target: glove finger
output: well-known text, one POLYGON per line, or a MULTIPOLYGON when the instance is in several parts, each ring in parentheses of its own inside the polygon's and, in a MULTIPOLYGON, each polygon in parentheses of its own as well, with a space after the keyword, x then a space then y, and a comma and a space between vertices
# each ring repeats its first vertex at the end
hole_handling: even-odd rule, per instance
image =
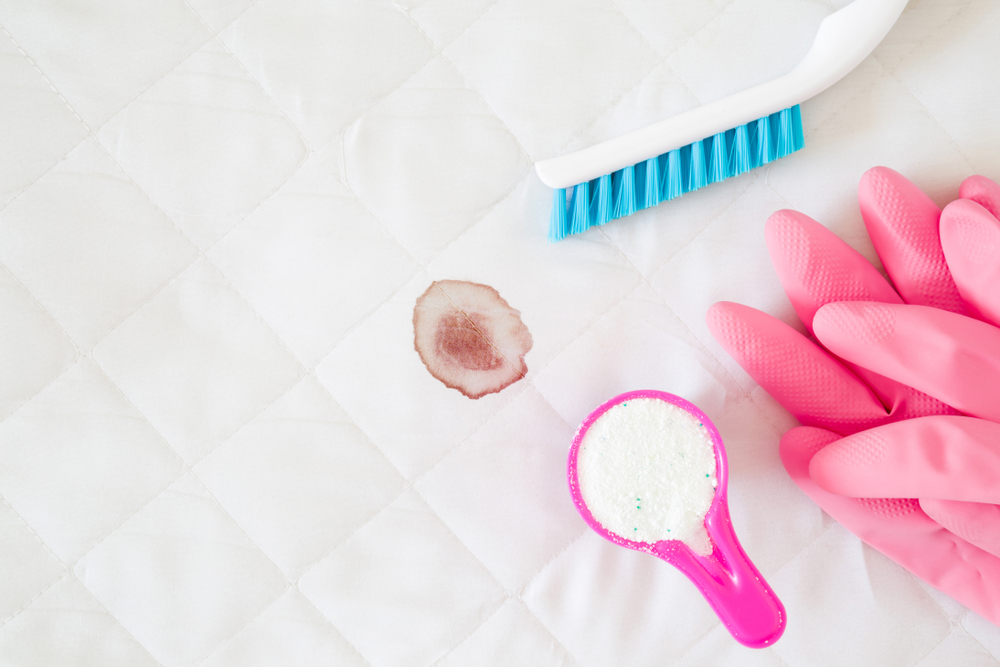
POLYGON ((1000 221, 984 207, 972 200, 960 199, 949 204, 942 213, 940 223, 940 235, 942 248, 959 291, 971 315, 996 325, 1000 323, 1000 262, 997 255, 1000 250, 1000 221))
POLYGON ((779 279, 799 318, 811 333, 814 313, 826 303, 841 301, 880 301, 890 303, 904 303, 881 274, 857 251, 816 221, 801 213, 789 210, 782 210, 771 215, 765 226, 765 236, 770 256, 779 279))
POLYGON ((1000 376, 1000 329, 975 319, 924 306, 882 304, 870 302, 840 302, 826 305, 817 312, 813 325, 819 340, 836 355, 926 393, 966 414, 1000 422, 1000 401, 997 397, 995 383, 1000 376))
POLYGON ((965 416, 931 416, 892 423, 848 436, 826 447, 811 460, 809 472, 814 482, 825 491, 854 498, 931 498, 991 503, 1000 501, 1000 489, 995 482, 1000 476, 1000 424, 965 416))
MULTIPOLYGON (((783 287, 800 319, 811 333, 815 312, 826 303, 841 301, 877 301, 900 304, 902 300, 885 278, 859 253, 819 223, 804 214, 789 210, 781 210, 770 216, 765 227, 765 234, 771 259, 783 287)), ((923 393, 866 369, 847 363, 843 364, 870 387, 885 408, 897 419, 936 414, 950 414, 956 411, 923 393)))
POLYGON ((994 504, 936 499, 923 499, 919 501, 921 507, 928 516, 954 534, 972 544, 996 556, 1000 556, 1000 533, 997 529, 1000 524, 1000 506, 994 504))
POLYGON ((760 385, 803 424, 818 426, 843 434, 857 432, 887 421, 888 415, 884 407, 865 384, 821 348, 781 321, 756 309, 730 302, 718 302, 709 309, 706 320, 712 335, 743 368, 760 385))
POLYGON ((1000 219, 1000 185, 986 177, 975 175, 964 180, 960 187, 959 196, 964 199, 968 199, 976 202, 985 208, 995 217, 1000 219))
POLYGON ((948 531, 922 511, 918 502, 912 499, 857 499, 831 494, 821 489, 809 476, 809 463, 813 456, 838 438, 837 434, 811 427, 798 427, 787 432, 780 442, 780 454, 784 466, 798 486, 827 513, 862 540, 928 583, 942 591, 994 623, 1000 625, 1000 559, 948 531))
POLYGON ((863 219, 874 246, 897 292, 906 303, 930 306, 964 314, 964 304, 948 268, 940 243, 938 229, 940 210, 921 190, 900 174, 885 167, 875 167, 864 174, 859 185, 859 202, 863 219))

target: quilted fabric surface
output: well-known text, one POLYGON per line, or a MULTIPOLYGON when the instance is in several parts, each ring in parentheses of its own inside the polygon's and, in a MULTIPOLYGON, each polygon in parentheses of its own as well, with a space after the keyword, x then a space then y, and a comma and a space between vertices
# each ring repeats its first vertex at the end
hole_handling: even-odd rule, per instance
POLYGON ((771 165, 555 244, 546 241, 551 192, 534 175, 533 162, 581 148, 781 75, 801 60, 820 21, 847 0, 37 0, 0 5, 0 665, 459 667, 1000 665, 1000 630, 866 546, 820 511, 787 477, 777 457, 779 436, 795 422, 714 342, 703 320, 709 305, 723 299, 755 306, 801 329, 768 260, 762 226, 772 211, 792 207, 820 221, 876 262, 856 204, 857 179, 875 164, 899 170, 943 206, 971 173, 1000 179, 1000 4, 993 0, 913 0, 881 46, 844 80, 802 106, 806 148, 771 165), (729 453, 732 520, 746 550, 788 609, 788 629, 777 645, 754 652, 735 643, 691 584, 665 562, 614 546, 590 532, 571 506, 564 463, 575 428, 592 409, 617 393, 644 388, 673 392, 699 405, 719 427, 729 453), (418 298, 431 294, 420 310, 449 342, 417 353, 414 326, 418 298))

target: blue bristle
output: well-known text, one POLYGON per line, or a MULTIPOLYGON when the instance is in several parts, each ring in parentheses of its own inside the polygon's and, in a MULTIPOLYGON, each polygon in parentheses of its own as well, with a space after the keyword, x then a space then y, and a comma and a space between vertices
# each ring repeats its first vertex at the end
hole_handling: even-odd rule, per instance
POLYGON ((781 112, 777 112, 770 115, 769 119, 771 131, 772 142, 773 159, 777 159, 784 156, 779 153, 779 145, 781 141, 781 112))
POLYGON ((595 209, 593 217, 595 225, 603 225, 612 219, 612 209, 613 195, 612 178, 610 174, 601 176, 598 180, 594 204, 595 209))
POLYGON ((616 197, 615 201, 613 217, 616 219, 630 215, 636 211, 635 204, 635 190, 634 167, 629 165, 620 171, 621 175, 618 186, 615 190, 616 197))
POLYGON ((708 185, 708 180, 703 141, 699 140, 690 145, 690 161, 688 191, 692 191, 708 185))
MULTIPOLYGON (((596 178, 590 182, 590 206, 587 210, 587 229, 597 226, 597 188, 601 183, 601 178, 596 178)), ((612 198, 614 195, 614 191, 612 188, 611 194, 612 198)))
POLYGON ((748 171, 752 168, 750 139, 748 125, 741 125, 735 128, 734 140, 731 159, 731 175, 736 176, 748 171))
POLYGON ((690 179, 691 165, 692 145, 688 144, 679 148, 681 167, 681 176, 682 194, 690 191, 690 179))
POLYGON ((567 200, 566 189, 555 189, 553 196, 553 206, 550 218, 549 239, 552 242, 560 240, 566 236, 567 232, 567 200))
POLYGON ((683 195, 683 178, 680 150, 673 150, 668 152, 667 157, 667 171, 665 181, 665 189, 662 199, 667 200, 683 195))
POLYGON ((736 176, 798 150, 804 145, 800 107, 796 105, 751 122, 648 159, 575 187, 567 205, 567 189, 555 190, 548 238, 554 241, 635 212, 727 178, 736 176))
POLYGON ((757 146, 759 158, 758 164, 767 164, 775 159, 775 154, 771 139, 771 129, 769 117, 765 116, 756 122, 757 130, 757 146))
POLYGON ((660 181, 659 158, 655 157, 646 160, 645 175, 645 179, 644 208, 653 207, 660 203, 660 181))
POLYGON ((780 156, 778 151, 780 139, 780 112, 777 112, 768 116, 771 135, 771 148, 773 156, 772 160, 777 160, 780 156))
POLYGON ((712 140, 711 156, 710 161, 709 179, 711 183, 720 182, 729 177, 728 155, 727 144, 727 132, 715 134, 712 140))
POLYGON ((800 150, 804 144, 804 137, 802 123, 800 105, 796 105, 791 108, 791 116, 793 131, 793 151, 800 150))
POLYGON ((775 159, 783 157, 787 154, 786 150, 790 142, 790 133, 786 131, 787 122, 787 118, 780 112, 771 116, 773 122, 772 129, 774 132, 774 145, 775 159))
POLYGON ((617 205, 623 185, 624 168, 614 172, 610 175, 612 179, 612 198, 611 211, 609 219, 613 220, 620 216, 616 215, 617 205))
POLYGON ((646 208, 645 202, 646 162, 644 161, 633 165, 634 179, 634 186, 635 197, 633 198, 636 212, 646 208))
POLYGON ((666 190, 667 180, 669 173, 669 153, 663 153, 657 157, 657 161, 659 173, 659 182, 658 197, 660 202, 666 201, 666 190))
POLYGON ((797 104, 795 107, 783 110, 778 115, 778 123, 777 158, 784 157, 801 148, 802 144, 801 119, 796 122, 795 115, 798 110, 797 104))
POLYGON ((736 140, 736 128, 727 130, 725 134, 726 138, 725 146, 727 167, 727 177, 733 177, 735 173, 734 145, 736 140))
POLYGON ((575 187, 569 215, 570 219, 570 229, 569 234, 575 234, 585 232, 589 226, 590 191, 589 182, 584 182, 575 187))
POLYGON ((756 120, 746 124, 749 141, 749 147, 748 162, 751 170, 761 165, 760 160, 759 135, 758 121, 756 120))

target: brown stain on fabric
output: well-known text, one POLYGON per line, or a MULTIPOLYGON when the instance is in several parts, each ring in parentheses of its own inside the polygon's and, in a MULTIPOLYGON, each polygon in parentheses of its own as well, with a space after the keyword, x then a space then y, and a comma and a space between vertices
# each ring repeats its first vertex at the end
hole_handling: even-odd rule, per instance
POLYGON ((473 399, 497 392, 522 378, 527 371, 523 356, 532 348, 532 339, 517 310, 512 308, 491 286, 465 281, 443 280, 434 282, 416 302, 413 319, 415 339, 414 347, 431 375, 446 385, 473 399))
POLYGON ((438 356, 457 359, 464 368, 475 371, 493 371, 503 366, 505 362, 497 351, 481 333, 483 326, 482 318, 475 314, 468 316, 458 313, 441 316, 439 320, 435 337, 438 356))

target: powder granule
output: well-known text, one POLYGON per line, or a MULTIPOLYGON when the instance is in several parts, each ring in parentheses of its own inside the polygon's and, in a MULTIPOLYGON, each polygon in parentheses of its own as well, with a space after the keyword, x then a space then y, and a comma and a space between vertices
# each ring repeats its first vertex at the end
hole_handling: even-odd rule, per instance
POLYGON ((637 398, 615 405, 591 424, 579 447, 577 469, 581 495, 594 518, 610 532, 634 541, 653 543, 663 540, 681 540, 700 555, 709 555, 712 548, 703 522, 714 498, 717 484, 714 446, 707 428, 689 412, 666 401, 652 398, 637 398))

